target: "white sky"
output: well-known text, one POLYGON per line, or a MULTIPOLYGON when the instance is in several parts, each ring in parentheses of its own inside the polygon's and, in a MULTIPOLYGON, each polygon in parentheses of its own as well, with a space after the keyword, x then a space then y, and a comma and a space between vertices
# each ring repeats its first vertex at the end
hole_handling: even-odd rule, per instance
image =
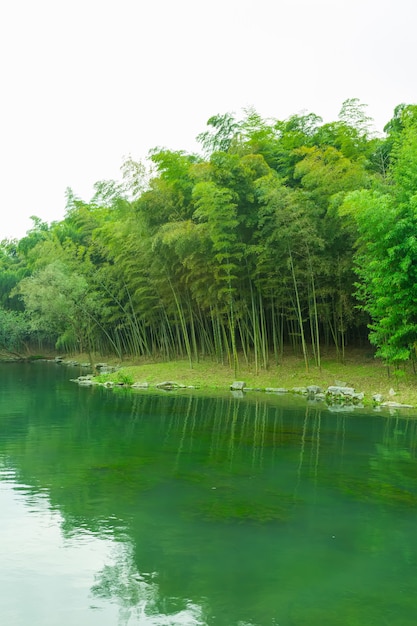
POLYGON ((343 100, 356 97, 368 105, 368 114, 375 119, 375 127, 380 132, 398 103, 416 103, 416 36, 417 3, 413 0, 211 0, 204 2, 193 0, 5 0, 0 5, 0 237, 22 237, 31 226, 30 215, 35 215, 48 222, 62 219, 65 212, 65 190, 69 185, 77 195, 89 201, 95 181, 120 177, 120 166, 125 155, 141 160, 155 146, 196 151, 195 136, 206 129, 206 119, 217 113, 234 112, 239 115, 244 107, 253 106, 262 116, 283 119, 300 111, 314 112, 328 121, 336 119, 343 100))

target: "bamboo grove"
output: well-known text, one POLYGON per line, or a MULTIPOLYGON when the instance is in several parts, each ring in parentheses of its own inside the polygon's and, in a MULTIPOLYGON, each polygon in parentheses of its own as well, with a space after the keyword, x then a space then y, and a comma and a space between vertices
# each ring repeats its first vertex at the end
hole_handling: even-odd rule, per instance
POLYGON ((381 138, 372 133, 365 106, 354 98, 343 103, 337 122, 325 123, 315 114, 297 114, 284 121, 263 119, 251 109, 239 120, 230 114, 213 116, 199 138, 200 155, 155 148, 149 155, 150 168, 129 158, 122 164, 122 180, 97 182, 93 198, 87 203, 68 190, 66 218, 49 225, 33 217, 33 227, 22 240, 3 240, 0 250, 0 350, 21 353, 24 349, 49 346, 62 351, 84 351, 167 359, 188 358, 191 365, 200 358, 208 356, 238 368, 240 361, 251 362, 258 369, 280 361, 288 348, 319 366, 323 346, 333 346, 342 359, 346 345, 369 339, 376 346, 378 355, 393 362, 414 358, 417 335, 417 105, 398 105, 381 138))

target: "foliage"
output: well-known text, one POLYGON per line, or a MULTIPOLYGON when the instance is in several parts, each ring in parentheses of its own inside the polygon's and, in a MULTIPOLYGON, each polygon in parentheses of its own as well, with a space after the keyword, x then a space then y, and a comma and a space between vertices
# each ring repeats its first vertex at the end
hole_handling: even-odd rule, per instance
POLYGON ((117 372, 117 376, 116 378, 117 382, 118 382, 124 385, 131 385, 134 383, 134 379, 132 375, 126 372, 117 372))
POLYGON ((416 356, 417 340, 417 176, 417 125, 415 120, 407 117, 400 135, 396 139, 391 152, 390 185, 384 192, 362 190, 348 194, 341 211, 355 218, 359 232, 356 257, 357 271, 361 281, 358 285, 358 294, 370 316, 370 339, 378 348, 377 354, 390 363, 397 364, 416 356))
POLYGON ((26 315, 19 311, 13 311, 0 308, 0 351, 5 351, 9 353, 17 353, 24 348, 26 342, 29 338, 30 334, 28 322, 26 315))
POLYGON ((322 349, 334 345, 342 361, 347 345, 366 339, 368 323, 371 341, 384 359, 397 364, 414 356, 417 343, 416 273, 417 105, 399 105, 386 128, 387 137, 375 138, 365 106, 354 97, 343 102, 338 120, 325 123, 316 113, 295 114, 284 120, 264 120, 254 109, 247 109, 242 120, 230 113, 211 117, 206 131, 198 136, 204 156, 157 148, 150 153, 150 167, 127 157, 122 166, 122 181, 97 181, 93 197, 87 203, 68 189, 66 218, 49 226, 34 216, 32 229, 19 242, 3 242, 0 251, 0 304, 5 311, 26 311, 32 329, 64 350, 84 347, 104 352, 169 359, 186 357, 191 367, 204 355, 237 367, 254 363, 256 373, 280 361, 288 344, 295 354, 303 352, 306 369, 311 358, 320 367, 322 349))
POLYGON ((81 352, 91 339, 91 322, 97 309, 97 303, 94 297, 90 292, 85 278, 70 271, 58 260, 21 281, 17 289, 24 302, 26 311, 29 317, 31 329, 37 331, 47 331, 56 338, 59 347, 70 346, 73 341, 81 352))

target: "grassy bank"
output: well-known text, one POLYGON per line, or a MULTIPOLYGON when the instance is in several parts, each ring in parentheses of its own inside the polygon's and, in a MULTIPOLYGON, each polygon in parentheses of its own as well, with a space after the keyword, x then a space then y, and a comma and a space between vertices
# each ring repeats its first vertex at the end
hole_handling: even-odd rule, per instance
MULTIPOLYGON (((164 381, 172 381, 186 385, 192 385, 206 391, 228 389, 234 380, 243 380, 247 386, 256 388, 277 387, 291 388, 316 384, 324 389, 340 380, 348 385, 354 387, 356 391, 365 393, 365 403, 371 403, 373 394, 380 393, 388 400, 392 400, 417 406, 417 377, 411 365, 396 373, 388 370, 382 362, 376 359, 368 352, 356 350, 347 354, 343 364, 332 354, 328 354, 322 360, 321 369, 311 363, 307 372, 302 359, 292 356, 286 356, 281 363, 256 373, 254 367, 245 365, 243 359, 236 376, 232 368, 208 359, 193 364, 192 368, 187 360, 178 360, 170 362, 126 361, 119 363, 110 358, 97 357, 97 361, 105 361, 110 364, 116 364, 120 366, 119 374, 135 382, 146 382, 152 385, 164 381), (391 388, 397 393, 393 399, 389 394, 391 388)), ((100 380, 115 380, 115 373, 101 376, 100 380)))

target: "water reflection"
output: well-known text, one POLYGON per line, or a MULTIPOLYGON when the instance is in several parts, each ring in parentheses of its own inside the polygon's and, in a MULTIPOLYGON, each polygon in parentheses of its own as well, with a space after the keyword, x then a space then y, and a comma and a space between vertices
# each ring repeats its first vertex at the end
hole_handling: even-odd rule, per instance
POLYGON ((157 580, 158 572, 146 573, 137 571, 132 554, 126 550, 121 558, 114 565, 106 565, 96 576, 96 581, 91 591, 96 597, 108 600, 117 604, 119 608, 118 622, 119 626, 124 626, 131 622, 146 625, 172 625, 195 626, 203 624, 203 612, 201 607, 190 602, 174 598, 162 599, 157 580), (184 605, 183 609, 178 605, 184 605))
MULTIPOLYGON (((281 398, 255 397, 242 401, 236 398, 117 393, 101 389, 80 389, 61 379, 44 385, 40 379, 10 412, 6 401, 0 402, 1 507, 0 537, 7 548, 6 567, 0 566, 2 580, 8 578, 0 597, 1 609, 12 619, 11 597, 15 596, 14 587, 23 589, 14 604, 14 619, 6 623, 27 624, 16 606, 34 606, 32 624, 272 625, 347 626, 354 623, 384 623, 386 615, 396 615, 395 623, 414 624, 414 589, 417 582, 417 550, 413 539, 416 519, 416 422, 397 416, 376 418, 370 414, 331 413, 319 405, 285 405, 281 398)), ((12 379, 9 380, 8 397, 13 398, 12 379)))
POLYGON ((56 624, 56 614, 49 614, 50 607, 62 599, 65 607, 60 623, 73 623, 71 615, 87 610, 101 613, 106 607, 106 617, 89 615, 88 624, 117 623, 122 626, 132 623, 147 625, 175 624, 189 626, 201 624, 201 608, 188 602, 184 609, 178 611, 164 603, 164 611, 160 614, 161 602, 156 573, 139 573, 132 558, 132 548, 127 536, 124 542, 114 542, 80 528, 73 528, 71 533, 63 531, 64 521, 57 511, 52 511, 45 496, 33 493, 30 487, 18 484, 12 470, 8 469, 0 472, 0 508, 1 512, 0 535, 3 548, 0 569, 1 592, 0 601, 2 620, 10 626, 17 624, 56 624), (115 606, 109 614, 107 605, 102 600, 108 601, 115 606), (29 600, 34 600, 29 610, 25 610, 29 600))
MULTIPOLYGON (((0 566, 0 602, 2 623, 14 626, 29 624, 51 626, 57 623, 57 616, 63 614, 62 623, 68 624, 68 606, 73 616, 82 613, 90 604, 89 596, 95 573, 109 557, 113 549, 113 542, 100 539, 89 533, 80 533, 76 541, 66 540, 61 533, 62 518, 58 512, 51 511, 46 496, 32 494, 30 488, 13 480, 9 469, 6 481, 0 483, 0 532, 2 551, 0 566)), ((100 617, 93 612, 88 623, 95 626, 101 624, 100 617)))

